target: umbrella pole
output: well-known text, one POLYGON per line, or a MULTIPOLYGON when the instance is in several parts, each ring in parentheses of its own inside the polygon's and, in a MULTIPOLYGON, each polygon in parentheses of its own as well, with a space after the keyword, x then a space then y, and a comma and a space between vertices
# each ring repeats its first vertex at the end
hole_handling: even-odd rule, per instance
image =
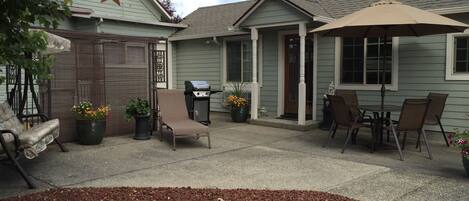
POLYGON ((386 66, 387 48, 386 49, 387 43, 387 28, 386 28, 384 36, 384 40, 383 57, 383 64, 382 68, 381 83, 381 107, 384 108, 384 103, 386 91, 386 83, 385 81, 386 77, 385 72, 386 74, 385 66, 386 66))

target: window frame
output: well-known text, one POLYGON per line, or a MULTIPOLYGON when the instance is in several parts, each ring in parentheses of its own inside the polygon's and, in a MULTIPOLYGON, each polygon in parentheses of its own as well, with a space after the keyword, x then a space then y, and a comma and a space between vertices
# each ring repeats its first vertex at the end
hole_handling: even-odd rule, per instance
MULTIPOLYGON (((335 77, 336 89, 351 90, 362 90, 377 91, 381 90, 381 84, 343 84, 341 80, 342 70, 342 65, 343 39, 340 37, 335 37, 335 77)), ((386 84, 386 90, 396 91, 398 90, 399 58, 399 37, 392 37, 392 77, 391 84, 386 84)), ((367 44, 367 40, 365 37, 364 54, 364 68, 366 69, 367 44)), ((364 76, 364 83, 366 80, 366 76, 364 76)), ((364 70, 364 74, 366 74, 366 70, 364 70)))
MULTIPOLYGON (((109 64, 105 63, 106 67, 113 68, 147 68, 148 66, 148 55, 148 46, 146 43, 134 42, 126 42, 123 44, 124 48, 124 59, 123 57, 124 63, 122 64, 109 64), (144 63, 128 63, 128 47, 142 47, 144 50, 144 63)), ((104 52, 104 59, 106 59, 106 53, 104 52)), ((105 52, 104 47, 103 46, 103 52, 104 50, 105 52)))
MULTIPOLYGON (((242 36, 227 37, 223 39, 222 52, 223 56, 223 60, 222 79, 224 89, 229 90, 233 87, 232 86, 233 82, 229 82, 227 81, 228 75, 227 77, 228 69, 227 46, 227 42, 232 41, 248 41, 252 43, 252 41, 249 35, 244 35, 242 36)), ((258 45, 258 60, 257 58, 258 63, 257 67, 258 79, 258 83, 261 88, 263 85, 263 38, 261 34, 259 34, 258 45)), ((244 90, 247 91, 251 91, 252 86, 251 88, 252 81, 250 82, 244 82, 245 85, 244 90)))
POLYGON ((462 33, 457 33, 447 34, 446 58, 446 74, 445 78, 446 80, 465 81, 469 80, 469 73, 455 73, 454 71, 456 55, 455 50, 455 38, 458 37, 469 37, 469 29, 467 29, 462 33))

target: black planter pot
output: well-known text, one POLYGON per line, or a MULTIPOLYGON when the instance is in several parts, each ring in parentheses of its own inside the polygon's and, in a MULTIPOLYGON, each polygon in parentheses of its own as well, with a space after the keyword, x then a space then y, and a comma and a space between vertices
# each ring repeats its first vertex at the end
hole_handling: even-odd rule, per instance
POLYGON ((89 120, 77 120, 76 122, 77 130, 77 134, 79 143, 85 145, 97 145, 101 143, 105 134, 106 126, 106 121, 104 120, 99 121, 89 120))
POLYGON ((137 140, 149 140, 151 137, 149 130, 150 132, 150 117, 149 115, 147 116, 136 116, 134 117, 135 121, 135 132, 134 139, 137 140))
POLYGON ((231 117, 233 122, 242 123, 246 122, 248 118, 249 113, 248 108, 249 107, 243 107, 239 108, 233 107, 231 109, 231 117))
POLYGON ((332 115, 332 111, 329 100, 325 98, 323 100, 323 120, 320 125, 320 129, 323 130, 329 130, 331 127, 333 122, 332 115))
POLYGON ((469 159, 468 159, 465 157, 464 156, 462 160, 463 164, 463 165, 467 175, 469 176, 469 159))

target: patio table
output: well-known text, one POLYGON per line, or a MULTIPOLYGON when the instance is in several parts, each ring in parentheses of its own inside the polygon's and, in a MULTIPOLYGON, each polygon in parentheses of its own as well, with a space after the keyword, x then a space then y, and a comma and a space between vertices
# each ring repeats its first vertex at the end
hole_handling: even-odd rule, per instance
MULTIPOLYGON (((399 112, 401 111, 401 107, 396 105, 384 105, 383 107, 380 105, 362 105, 358 107, 358 108, 363 111, 363 115, 364 113, 369 112, 373 113, 373 127, 372 131, 374 136, 379 136, 379 145, 383 147, 383 137, 384 133, 383 130, 385 123, 387 126, 390 122, 386 121, 391 118, 391 113, 394 112, 399 112)), ((372 151, 374 151, 375 146, 372 146, 372 151)), ((377 143, 373 142, 374 145, 377 143)))

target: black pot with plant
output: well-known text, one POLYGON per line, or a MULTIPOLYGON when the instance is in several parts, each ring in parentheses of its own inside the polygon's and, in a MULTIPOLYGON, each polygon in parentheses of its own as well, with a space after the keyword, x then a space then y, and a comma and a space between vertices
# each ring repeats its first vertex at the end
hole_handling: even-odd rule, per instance
POLYGON ((229 107, 231 116, 233 122, 242 123, 246 122, 248 118, 249 114, 249 111, 248 102, 246 98, 245 99, 246 95, 244 91, 244 84, 242 83, 233 83, 232 86, 232 90, 229 96, 228 96, 225 104, 229 107))
POLYGON ((77 105, 73 106, 72 111, 75 115, 76 119, 76 125, 78 141, 84 145, 97 145, 101 143, 105 134, 106 128, 106 118, 109 113, 109 106, 104 105, 99 107, 95 108, 92 103, 87 101, 83 101, 77 105))
POLYGON ((147 140, 151 138, 150 131, 150 127, 151 109, 148 101, 138 98, 130 100, 126 107, 125 115, 128 120, 135 119, 135 132, 134 139, 139 140, 147 140))

